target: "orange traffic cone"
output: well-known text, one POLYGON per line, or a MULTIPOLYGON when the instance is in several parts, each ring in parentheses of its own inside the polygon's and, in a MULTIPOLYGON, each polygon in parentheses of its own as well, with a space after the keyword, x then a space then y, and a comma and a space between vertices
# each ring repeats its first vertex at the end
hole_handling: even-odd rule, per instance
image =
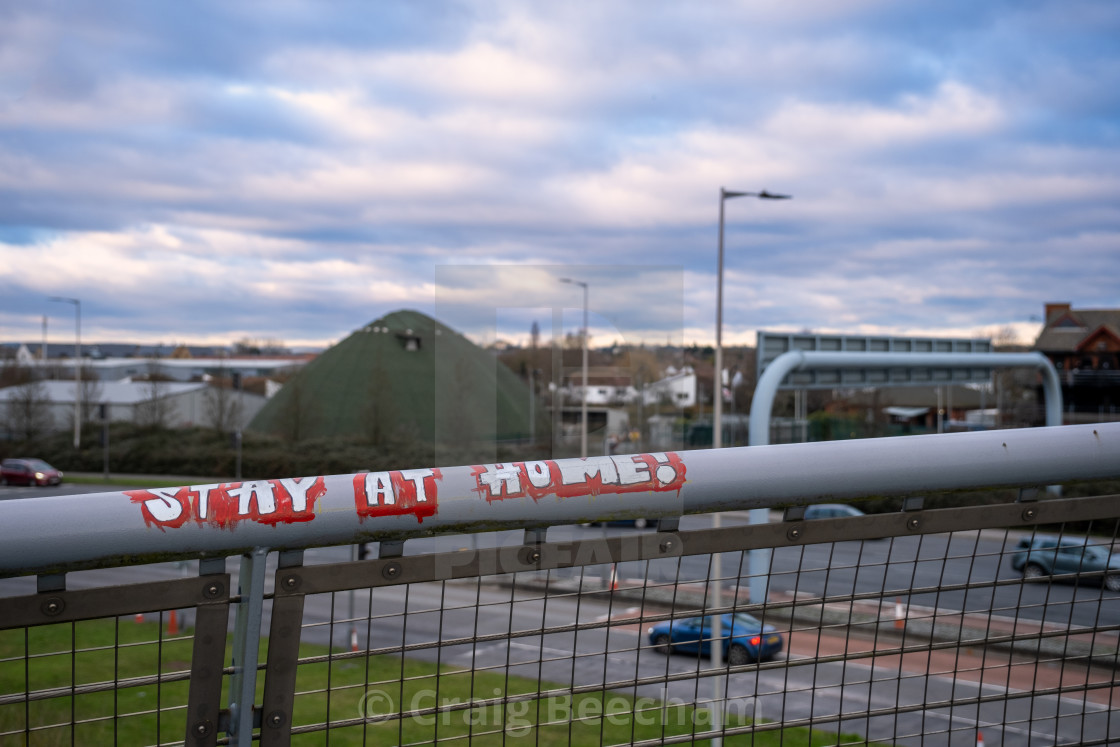
POLYGON ((136 623, 140 623, 144 622, 144 614, 142 613, 136 613, 134 617, 134 622, 136 623))
POLYGON ((168 621, 168 636, 175 636, 179 634, 179 628, 177 620, 177 611, 173 609, 169 612, 168 621))
POLYGON ((984 742, 982 734, 978 729, 977 734, 977 747, 984 747, 984 742))
POLYGON ((895 612, 895 620, 894 627, 900 629, 905 628, 905 613, 900 599, 896 597, 895 612))
POLYGON ((359 650, 357 632, 355 627, 351 627, 350 632, 350 641, 351 651, 356 652, 359 650))

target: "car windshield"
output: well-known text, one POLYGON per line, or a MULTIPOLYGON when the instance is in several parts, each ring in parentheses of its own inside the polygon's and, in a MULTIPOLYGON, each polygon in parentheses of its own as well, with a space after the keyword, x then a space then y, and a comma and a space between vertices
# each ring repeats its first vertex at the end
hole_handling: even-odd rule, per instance
POLYGON ((734 623, 745 627, 756 628, 761 628, 761 623, 751 615, 744 613, 736 613, 733 615, 734 623))
POLYGON ((1098 546, 1086 546, 1084 556, 1096 560, 1105 560, 1108 555, 1107 551, 1102 547, 1098 546))
POLYGON ((28 464, 34 471, 43 471, 54 470, 49 464, 42 460, 37 459, 28 460, 28 464))

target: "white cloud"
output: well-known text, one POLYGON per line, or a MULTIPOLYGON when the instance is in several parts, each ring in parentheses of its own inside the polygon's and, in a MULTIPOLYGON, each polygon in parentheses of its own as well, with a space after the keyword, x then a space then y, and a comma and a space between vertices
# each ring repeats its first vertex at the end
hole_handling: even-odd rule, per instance
MULTIPOLYGON (((161 11, 74 20, 50 9, 18 13, 0 36, 0 235, 0 273, 12 291, 0 303, 0 329, 34 335, 34 316, 22 307, 45 294, 93 294, 105 310, 105 329, 121 330, 120 315, 134 315, 138 326, 189 319, 200 338, 227 327, 287 338, 332 338, 389 310, 438 304, 434 266, 454 262, 513 265, 456 303, 523 291, 542 303, 568 303, 532 264, 686 265, 683 323, 699 342, 712 339, 718 187, 793 193, 791 203, 728 202, 726 335, 731 342, 775 324, 841 330, 976 329, 1020 321, 1049 296, 1095 305, 1114 303, 1120 229, 1120 161, 1114 144, 1117 64, 1106 32, 1118 11, 1067 14, 1057 2, 1025 12, 1013 4, 950 14, 875 0, 733 5, 466 3, 450 26, 405 20, 392 38, 361 32, 380 28, 376 6, 344 21, 317 16, 311 32, 291 22, 298 14, 253 14, 253 39, 192 49, 194 30, 157 23, 161 11), (29 264, 44 270, 32 279, 8 269, 29 264), (1046 18, 1061 19, 1060 34, 1048 35, 1046 18)), ((620 280, 610 290, 618 309, 650 303, 620 280)), ((244 18, 212 9, 211 25, 244 18)))
POLYGON ((997 132, 1007 124, 1007 118, 998 102, 957 81, 943 81, 931 96, 906 95, 894 106, 847 104, 827 104, 799 101, 789 103, 765 123, 765 130, 770 136, 794 139, 808 146, 832 149, 839 147, 876 150, 948 138, 973 137, 997 132))

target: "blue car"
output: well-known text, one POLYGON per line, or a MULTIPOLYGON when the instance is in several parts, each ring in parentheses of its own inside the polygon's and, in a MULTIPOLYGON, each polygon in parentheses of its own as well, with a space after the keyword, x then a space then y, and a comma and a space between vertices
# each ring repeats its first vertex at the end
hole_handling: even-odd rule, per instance
POLYGON ((863 511, 853 506, 846 504, 815 504, 807 507, 803 518, 807 520, 829 518, 846 518, 866 515, 863 511))
POLYGON ((1021 538, 1011 559, 1011 565, 1014 570, 1020 571, 1025 579, 1033 579, 1048 575, 1053 575, 1072 581, 1077 579, 1076 574, 1089 573, 1099 574, 1098 581, 1110 592, 1120 592, 1120 554, 1111 553, 1111 540, 1090 541, 1083 537, 1037 535, 1021 538))
MULTIPOLYGON (((783 638, 771 624, 764 626, 750 614, 740 613, 721 615, 721 631, 723 659, 731 665, 735 666, 771 658, 783 649, 783 638)), ((711 629, 713 615, 676 620, 664 621, 650 627, 648 633, 650 643, 663 653, 668 654, 676 650, 710 656, 713 636, 711 629)))

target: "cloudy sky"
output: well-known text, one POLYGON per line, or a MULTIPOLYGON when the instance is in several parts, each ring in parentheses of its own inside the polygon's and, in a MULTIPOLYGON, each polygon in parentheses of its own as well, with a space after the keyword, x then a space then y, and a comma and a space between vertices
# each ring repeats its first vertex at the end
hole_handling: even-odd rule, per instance
POLYGON ((447 315, 440 320, 471 334, 525 335, 531 319, 550 330, 552 307, 580 308, 582 289, 557 281, 564 275, 588 282, 594 337, 709 342, 714 338, 719 188, 788 193, 789 202, 743 198, 726 202, 725 341, 752 342, 754 329, 882 334, 988 335, 1007 324, 1032 337, 1045 301, 1069 301, 1083 308, 1120 306, 1120 4, 1110 0, 810 0, 691 3, 641 2, 164 2, 8 0, 0 5, 0 340, 38 340, 47 313, 52 343, 73 339, 73 308, 47 300, 52 295, 81 298, 84 340, 228 342, 246 336, 309 346, 329 343, 390 311, 406 308, 447 315))

